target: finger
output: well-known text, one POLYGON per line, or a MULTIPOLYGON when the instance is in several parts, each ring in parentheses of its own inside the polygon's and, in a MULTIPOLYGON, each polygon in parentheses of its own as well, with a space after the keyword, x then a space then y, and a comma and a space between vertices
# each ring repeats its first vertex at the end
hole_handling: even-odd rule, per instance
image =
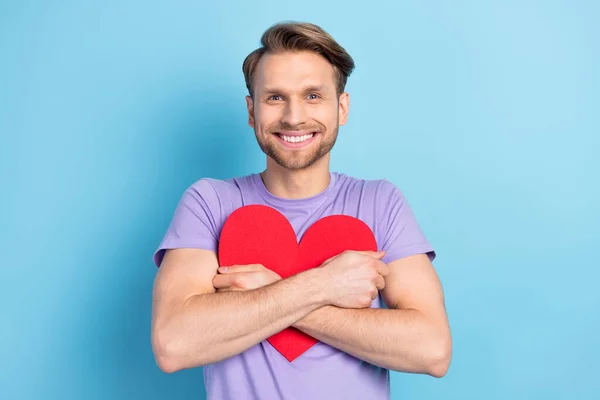
POLYGON ((216 293, 225 293, 230 292, 243 291, 243 289, 235 288, 236 287, 232 287, 228 288, 218 289, 217 288, 216 293))
POLYGON ((378 290, 374 290, 371 297, 373 299, 371 300, 375 300, 378 297, 379 293, 379 291, 378 290))
POLYGON ((377 267, 377 271, 381 276, 385 277, 389 275, 390 271, 389 265, 383 262, 379 261, 377 264, 376 269, 377 267))
POLYGON ((379 275, 378 276, 375 281, 376 286, 378 290, 383 290, 385 286, 385 281, 383 277, 384 276, 379 275))
POLYGON ((345 251, 340 253, 333 256, 326 260, 323 264, 326 264, 330 262, 334 259, 341 256, 345 253, 352 253, 364 255, 380 259, 385 255, 385 251, 379 251, 357 250, 347 250, 345 251))
POLYGON ((271 282, 267 282, 266 273, 253 271, 254 272, 244 272, 221 274, 216 275, 213 279, 213 286, 216 288, 228 288, 232 290, 252 290, 263 286, 271 282))
POLYGON ((365 255, 379 259, 383 258, 385 255, 385 251, 354 251, 359 254, 365 255))
POLYGON ((235 287, 236 286, 231 286, 229 287, 216 289, 217 294, 218 293, 231 292, 239 291, 243 291, 246 289, 235 287))
POLYGON ((213 279, 213 286, 217 289, 227 288, 235 285, 236 276, 234 275, 221 274, 217 274, 213 279))
POLYGON ((227 274, 247 272, 254 272, 261 271, 266 268, 260 264, 250 264, 248 265, 238 265, 219 267, 218 272, 223 274, 227 274))

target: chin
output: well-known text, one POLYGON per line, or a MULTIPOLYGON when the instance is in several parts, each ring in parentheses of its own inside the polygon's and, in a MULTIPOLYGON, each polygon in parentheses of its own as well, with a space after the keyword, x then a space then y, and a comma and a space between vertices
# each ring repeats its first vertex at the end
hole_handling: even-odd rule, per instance
POLYGON ((259 141, 259 146, 264 153, 276 164, 285 169, 293 171, 305 169, 310 167, 327 155, 331 151, 336 139, 323 142, 322 134, 318 132, 316 140, 308 146, 295 149, 286 147, 281 144, 278 137, 274 139, 275 134, 270 134, 273 136, 259 141))
POLYGON ((281 156, 281 154, 275 154, 274 156, 270 156, 274 162, 283 168, 294 171, 301 170, 305 169, 310 167, 319 161, 324 155, 308 157, 302 157, 298 158, 281 156))

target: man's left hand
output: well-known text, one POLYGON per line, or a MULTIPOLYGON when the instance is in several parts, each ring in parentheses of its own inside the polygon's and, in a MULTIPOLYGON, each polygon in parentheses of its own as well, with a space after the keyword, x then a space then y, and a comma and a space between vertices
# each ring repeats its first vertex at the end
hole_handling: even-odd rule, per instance
POLYGON ((282 279, 277 273, 259 264, 252 264, 250 265, 238 265, 218 268, 218 273, 213 279, 213 285, 217 292, 240 291, 253 290, 273 283, 282 279))

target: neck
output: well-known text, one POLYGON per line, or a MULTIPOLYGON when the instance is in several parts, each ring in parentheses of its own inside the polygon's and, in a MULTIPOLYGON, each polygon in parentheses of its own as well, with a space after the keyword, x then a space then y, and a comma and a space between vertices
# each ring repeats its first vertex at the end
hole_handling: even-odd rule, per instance
POLYGON ((300 199, 314 196, 322 192, 326 189, 330 182, 329 161, 329 154, 327 154, 312 165, 304 169, 296 170, 290 170, 282 167, 276 163, 269 157, 267 157, 267 167, 265 171, 260 174, 265 186, 269 192, 278 197, 290 199, 300 199))

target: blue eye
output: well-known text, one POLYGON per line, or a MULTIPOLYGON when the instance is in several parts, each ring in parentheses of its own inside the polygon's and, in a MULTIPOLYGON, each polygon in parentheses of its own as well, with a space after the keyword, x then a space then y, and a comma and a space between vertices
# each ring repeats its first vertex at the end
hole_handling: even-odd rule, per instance
POLYGON ((316 94, 310 94, 309 97, 311 99, 317 99, 320 97, 316 94))

